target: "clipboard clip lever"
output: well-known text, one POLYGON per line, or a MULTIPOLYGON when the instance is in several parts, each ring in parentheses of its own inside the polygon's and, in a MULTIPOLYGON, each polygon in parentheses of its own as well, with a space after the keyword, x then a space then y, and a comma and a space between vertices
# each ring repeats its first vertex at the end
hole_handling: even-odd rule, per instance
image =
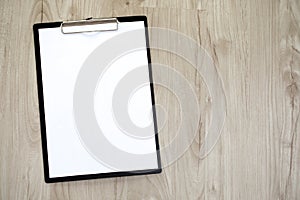
POLYGON ((66 21, 62 22, 60 27, 63 34, 81 33, 84 32, 95 32, 110 31, 114 31, 118 30, 118 22, 117 18, 93 18, 91 17, 83 20, 73 21, 66 21))

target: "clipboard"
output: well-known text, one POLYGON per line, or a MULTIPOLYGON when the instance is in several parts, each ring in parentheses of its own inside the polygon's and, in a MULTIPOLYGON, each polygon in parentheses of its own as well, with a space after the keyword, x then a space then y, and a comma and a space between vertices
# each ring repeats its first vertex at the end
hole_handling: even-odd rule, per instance
MULTIPOLYGON (((159 148, 157 122, 156 116, 148 32, 147 20, 146 16, 127 16, 122 17, 99 19, 90 18, 78 21, 39 23, 33 26, 35 50, 41 133, 44 173, 46 183, 126 176, 153 174, 162 172, 159 148), (133 99, 131 106, 132 114, 131 119, 137 120, 131 135, 130 131, 120 129, 120 124, 126 127, 129 123, 128 119, 122 120, 122 112, 111 114, 106 107, 119 108, 123 111, 120 105, 126 105, 128 96, 123 92, 131 90, 136 80, 144 81, 143 86, 135 89, 140 90, 133 99), (135 32, 134 40, 127 40, 132 32, 135 32), (140 47, 130 47, 136 40, 140 47), (145 134, 142 138, 138 135, 145 130, 145 134), (146 114, 145 107, 151 112, 146 114), (93 113, 86 110, 94 109, 93 113), (116 89, 120 93, 112 91, 116 89), (113 124, 111 117, 115 120, 113 124), (120 131, 115 131, 118 127, 120 131)), ((125 115, 130 118, 129 113, 125 115)))

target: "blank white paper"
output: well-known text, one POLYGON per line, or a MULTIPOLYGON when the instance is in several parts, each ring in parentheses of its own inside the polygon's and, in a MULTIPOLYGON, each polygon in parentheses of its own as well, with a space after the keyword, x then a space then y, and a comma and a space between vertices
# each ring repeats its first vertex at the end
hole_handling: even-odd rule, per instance
MULTIPOLYGON (((73 113, 73 92, 77 76, 86 58, 102 43, 115 36, 134 29, 144 29, 144 21, 136 22, 120 22, 118 31, 112 31, 92 33, 62 34, 60 28, 47 28, 39 29, 39 34, 41 62, 45 115, 49 173, 50 178, 58 177, 115 172, 116 170, 111 168, 100 162, 91 155, 82 144, 76 130, 73 113)), ((146 46, 146 40, 144 37, 145 43, 145 47, 136 51, 133 51, 114 60, 99 80, 95 94, 95 103, 94 105, 97 121, 101 127, 106 138, 115 146, 123 151, 134 154, 143 154, 156 152, 155 135, 155 131, 153 125, 153 118, 151 98, 150 84, 143 85, 137 90, 133 92, 128 104, 128 113, 133 123, 140 127, 144 127, 152 124, 153 132, 152 136, 143 140, 131 137, 125 134, 121 131, 111 115, 111 100, 114 88, 120 79, 136 67, 145 66, 145 78, 149 80, 147 53, 146 46)), ((130 170, 158 169, 157 157, 154 153, 146 167, 144 162, 138 163, 130 170)), ((117 171, 124 171, 129 169, 122 169, 120 164, 120 168, 117 171)), ((111 46, 111 48, 118 48, 118 46, 111 46)), ((119 162, 124 162, 121 157, 119 162)))

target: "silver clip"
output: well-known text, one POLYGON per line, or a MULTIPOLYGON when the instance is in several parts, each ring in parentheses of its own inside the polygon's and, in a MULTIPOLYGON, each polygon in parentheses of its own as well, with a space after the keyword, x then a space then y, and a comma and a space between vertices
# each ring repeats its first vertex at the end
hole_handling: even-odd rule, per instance
POLYGON ((84 32, 94 32, 109 31, 113 31, 118 30, 118 22, 117 18, 88 18, 84 20, 72 21, 66 21, 62 22, 60 27, 63 34, 81 33, 84 32))

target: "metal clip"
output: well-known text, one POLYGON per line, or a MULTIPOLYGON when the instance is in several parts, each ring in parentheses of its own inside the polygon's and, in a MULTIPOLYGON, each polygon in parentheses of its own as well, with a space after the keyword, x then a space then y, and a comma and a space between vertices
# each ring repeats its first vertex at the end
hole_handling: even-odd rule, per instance
POLYGON ((118 22, 117 18, 88 18, 84 20, 72 21, 68 21, 62 22, 60 27, 63 34, 81 33, 84 32, 94 32, 109 31, 113 31, 118 30, 118 22))

